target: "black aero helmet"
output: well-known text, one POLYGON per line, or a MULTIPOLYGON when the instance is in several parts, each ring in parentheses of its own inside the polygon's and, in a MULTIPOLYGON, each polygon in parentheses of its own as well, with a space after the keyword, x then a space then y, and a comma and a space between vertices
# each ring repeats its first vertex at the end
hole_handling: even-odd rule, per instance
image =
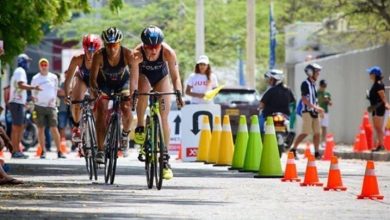
POLYGON ((161 29, 155 26, 153 26, 151 25, 143 30, 141 34, 141 39, 144 45, 156 45, 162 43, 164 39, 164 35, 161 29))
POLYGON ((115 27, 109 27, 108 29, 103 31, 101 35, 101 37, 105 44, 114 43, 122 42, 120 41, 123 39, 123 35, 121 31, 115 27))

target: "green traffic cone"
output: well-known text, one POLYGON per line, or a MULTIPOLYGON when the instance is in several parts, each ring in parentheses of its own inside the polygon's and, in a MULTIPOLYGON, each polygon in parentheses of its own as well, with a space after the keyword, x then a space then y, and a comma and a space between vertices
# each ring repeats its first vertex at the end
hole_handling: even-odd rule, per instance
POLYGON ((279 151, 277 143, 276 135, 272 117, 267 117, 266 124, 265 128, 264 141, 262 156, 258 173, 254 178, 279 178, 283 177, 282 165, 279 156, 279 151))
POLYGON ((246 117, 245 115, 241 115, 239 121, 239 126, 235 142, 235 149, 233 157, 232 166, 229 170, 235 170, 242 169, 244 165, 245 156, 246 152, 249 135, 247 126, 246 117))
POLYGON ((241 172, 258 172, 263 148, 260 132, 258 117, 254 114, 251 118, 251 123, 248 142, 246 151, 245 155, 245 159, 243 167, 240 171, 241 172))

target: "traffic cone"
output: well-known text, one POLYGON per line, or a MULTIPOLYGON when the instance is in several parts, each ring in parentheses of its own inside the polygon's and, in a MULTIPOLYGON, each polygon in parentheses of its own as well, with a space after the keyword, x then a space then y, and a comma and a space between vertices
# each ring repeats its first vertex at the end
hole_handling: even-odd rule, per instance
POLYGON ((223 124, 219 149, 218 157, 215 166, 228 166, 232 164, 232 160, 234 152, 234 147, 232 134, 231 129, 229 116, 225 115, 223 119, 223 124))
POLYGON ((367 147, 369 151, 370 150, 374 148, 373 131, 372 127, 369 121, 369 113, 366 111, 364 114, 362 122, 362 127, 364 128, 366 136, 367 143, 367 147))
POLYGON ((0 158, 4 158, 4 155, 3 150, 0 150, 0 158))
POLYGON ((367 141, 365 130, 362 126, 360 129, 359 142, 357 150, 357 152, 362 152, 368 150, 367 141))
POLYGON ((246 115, 241 115, 239 121, 239 126, 235 142, 235 149, 233 157, 232 166, 229 170, 237 170, 243 168, 247 147, 249 137, 246 119, 246 115))
POLYGON ((355 138, 354 149, 353 148, 354 152, 359 152, 360 144, 360 136, 359 138, 360 134, 357 134, 355 138))
POLYGON ((68 148, 67 150, 66 142, 65 138, 62 138, 60 144, 60 152, 64 154, 68 153, 68 148))
POLYGON ((384 140, 384 144, 385 150, 386 148, 389 152, 390 150, 390 129, 386 129, 385 132, 384 140))
POLYGON ((293 152, 289 152, 285 170, 284 178, 281 179, 282 182, 290 181, 291 182, 295 181, 296 182, 300 182, 300 178, 298 178, 295 162, 294 154, 293 152))
POLYGON ((215 117, 214 115, 214 122, 211 140, 209 148, 207 163, 215 164, 217 162, 220 144, 222 129, 221 125, 221 121, 220 116, 216 115, 215 117))
POLYGON ((332 134, 327 134, 326 139, 326 145, 325 150, 323 155, 322 160, 329 160, 327 161, 331 160, 334 154, 333 155, 333 150, 335 145, 334 143, 334 139, 332 134))
POLYGON ((275 128, 273 122, 273 117, 267 117, 265 128, 264 141, 263 146, 263 150, 261 155, 260 166, 258 173, 254 178, 279 178, 283 177, 282 167, 279 155, 279 150, 276 137, 275 128))
POLYGON ((333 190, 338 191, 336 190, 346 191, 347 189, 347 188, 343 186, 341 175, 338 165, 338 159, 336 156, 332 156, 330 167, 329 171, 328 178, 327 186, 325 187, 324 188, 325 191, 333 190))
POLYGON ((178 152, 178 156, 177 156, 176 160, 181 160, 182 158, 182 145, 180 144, 178 152))
POLYGON ((306 148, 304 154, 304 158, 310 158, 308 157, 312 155, 311 150, 311 145, 309 141, 307 141, 306 144, 306 148))
POLYGON ((357 199, 367 199, 365 198, 372 199, 376 199, 381 200, 385 197, 381 195, 380 196, 377 179, 375 173, 374 161, 371 160, 367 161, 367 162, 365 174, 362 187, 362 191, 360 195, 357 196, 357 199))
POLYGON ((36 155, 34 156, 40 157, 42 154, 42 148, 38 143, 36 150, 36 155))
POLYGON ((302 186, 323 186, 323 183, 319 182, 319 180, 317 170, 315 163, 315 159, 313 155, 311 155, 308 157, 308 161, 305 176, 303 183, 299 184, 302 186))
POLYGON ((208 116, 203 116, 202 125, 198 147, 197 153, 197 157, 196 161, 199 162, 206 162, 207 158, 208 150, 211 140, 211 137, 210 124, 208 116))
POLYGON ((118 150, 118 152, 117 156, 119 157, 123 157, 123 153, 122 150, 118 150))
POLYGON ((251 115, 251 122, 249 135, 247 144, 247 148, 245 153, 245 157, 242 169, 238 170, 241 172, 258 172, 260 164, 262 151, 263 151, 263 146, 261 137, 259 124, 257 115, 253 115, 252 117, 251 115))

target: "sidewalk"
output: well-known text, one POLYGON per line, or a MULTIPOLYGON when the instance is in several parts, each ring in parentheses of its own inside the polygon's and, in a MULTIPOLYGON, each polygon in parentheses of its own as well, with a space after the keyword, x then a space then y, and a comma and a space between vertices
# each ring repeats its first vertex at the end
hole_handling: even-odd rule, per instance
MULTIPOLYGON (((364 160, 385 161, 390 161, 390 152, 385 150, 386 151, 376 152, 372 153, 371 151, 359 152, 360 153, 353 152, 353 146, 349 145, 336 145, 334 149, 334 155, 345 159, 359 159, 364 160)), ((305 150, 306 144, 300 144, 298 148, 298 152, 302 154, 303 154, 305 150)), ((320 152, 323 154, 324 150, 323 148, 320 148, 320 152)))

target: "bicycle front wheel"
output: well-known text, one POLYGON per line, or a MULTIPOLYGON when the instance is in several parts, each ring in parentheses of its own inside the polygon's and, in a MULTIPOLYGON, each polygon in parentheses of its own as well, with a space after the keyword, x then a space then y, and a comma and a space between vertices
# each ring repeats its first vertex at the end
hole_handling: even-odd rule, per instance
POLYGON ((145 158, 145 171, 147 183, 148 188, 151 189, 153 186, 154 177, 155 169, 155 161, 153 157, 153 149, 151 139, 152 141, 152 135, 153 133, 152 128, 150 125, 150 118, 151 117, 147 116, 146 121, 146 129, 147 127, 146 134, 146 140, 144 144, 145 158))
POLYGON ((108 183, 113 184, 115 176, 115 170, 117 154, 118 144, 117 131, 119 134, 119 130, 118 132, 116 124, 118 123, 117 119, 114 115, 110 121, 109 126, 107 130, 105 144, 105 183, 108 183))
POLYGON ((95 157, 96 159, 97 147, 97 142, 96 135, 95 130, 96 132, 94 121, 92 117, 89 117, 87 122, 87 126, 88 128, 90 148, 88 152, 88 158, 90 161, 90 179, 91 181, 93 176, 95 180, 96 182, 97 180, 97 163, 95 157))
POLYGON ((154 172, 155 170, 155 177, 156 187, 159 191, 162 187, 163 179, 163 172, 165 160, 165 148, 163 132, 162 126, 161 119, 159 115, 155 115, 153 119, 154 121, 154 140, 153 155, 155 163, 154 172))

